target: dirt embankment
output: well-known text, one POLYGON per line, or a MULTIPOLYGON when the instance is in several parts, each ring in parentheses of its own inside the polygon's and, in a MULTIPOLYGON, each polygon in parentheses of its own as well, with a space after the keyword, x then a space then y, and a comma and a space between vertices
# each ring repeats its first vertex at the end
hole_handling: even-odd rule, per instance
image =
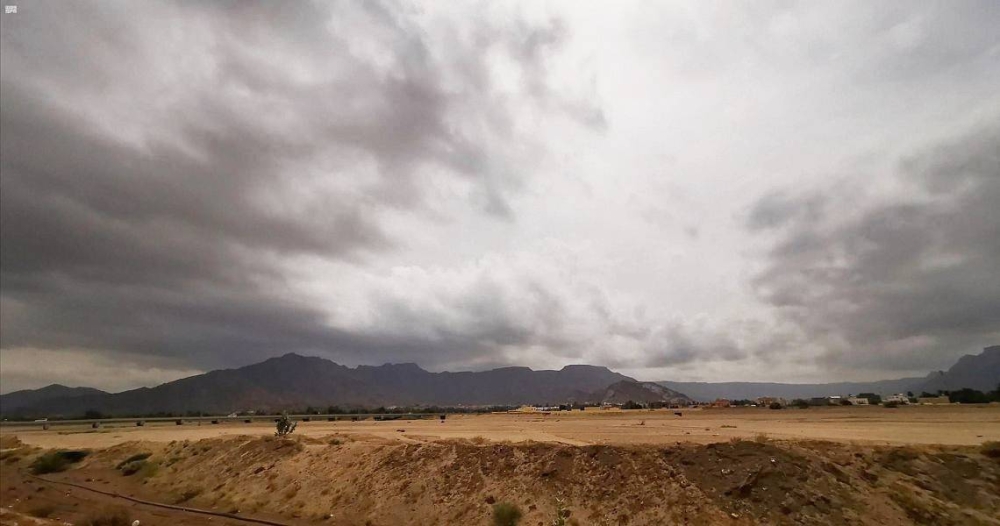
MULTIPOLYGON (((673 446, 576 446, 548 443, 501 443, 461 440, 410 443, 370 437, 329 436, 323 439, 300 437, 290 439, 239 437, 164 444, 133 442, 94 452, 69 470, 47 476, 144 499, 296 523, 360 525, 432 524, 489 524, 493 502, 514 502, 524 513, 523 525, 551 524, 561 505, 569 512, 568 524, 594 525, 653 524, 1000 524, 1000 463, 973 448, 899 447, 877 448, 820 442, 735 441, 708 445, 680 444, 673 446)), ((64 520, 82 516, 86 501, 76 502, 76 509, 60 509, 60 489, 25 493, 26 468, 40 452, 23 450, 3 463, 3 507, 23 514, 47 497, 64 520)), ((187 523, 222 523, 218 520, 187 523)))

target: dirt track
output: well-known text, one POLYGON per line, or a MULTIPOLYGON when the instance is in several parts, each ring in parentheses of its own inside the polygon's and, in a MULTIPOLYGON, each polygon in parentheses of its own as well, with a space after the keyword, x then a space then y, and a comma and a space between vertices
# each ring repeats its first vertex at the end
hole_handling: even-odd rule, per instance
MULTIPOLYGON (((897 407, 855 407, 770 410, 762 408, 745 408, 685 410, 680 418, 671 411, 577 412, 542 415, 450 415, 444 423, 432 420, 374 422, 300 422, 297 433, 306 436, 322 436, 338 433, 374 436, 410 441, 481 437, 493 441, 520 441, 555 442, 576 445, 603 444, 672 444, 679 441, 701 443, 724 442, 734 438, 752 439, 761 433, 776 439, 810 439, 855 443, 893 445, 913 444, 975 445, 1000 439, 1000 405, 978 406, 952 406, 897 407)), ((136 440, 164 442, 210 438, 234 435, 271 435, 274 425, 267 421, 251 424, 225 423, 216 425, 188 423, 180 427, 171 423, 149 424, 142 428, 126 424, 94 430, 86 426, 55 426, 44 432, 35 425, 27 427, 5 426, 0 434, 16 434, 26 443, 41 447, 101 448, 136 440)))

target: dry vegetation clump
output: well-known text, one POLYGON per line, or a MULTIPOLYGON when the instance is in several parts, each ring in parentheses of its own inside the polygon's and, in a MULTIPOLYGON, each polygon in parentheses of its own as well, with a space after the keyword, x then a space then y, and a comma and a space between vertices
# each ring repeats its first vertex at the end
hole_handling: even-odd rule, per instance
POLYGON ((520 521, 523 515, 519 507, 515 504, 508 502, 501 502, 493 505, 493 512, 492 517, 494 526, 516 526, 520 521))
POLYGON ((0 449, 13 449, 22 447, 24 445, 22 441, 15 435, 2 435, 0 438, 0 449))
POLYGON ((988 457, 995 458, 1000 458, 1000 441, 988 441, 984 442, 980 448, 980 452, 984 455, 988 457))
POLYGON ((119 508, 109 508, 97 512, 87 516, 79 524, 82 526, 130 526, 131 522, 125 509, 119 508))
POLYGON ((477 445, 481 445, 485 444, 487 441, 486 437, 480 436, 476 436, 470 439, 470 440, 473 444, 477 445))
POLYGON ((48 504, 42 504, 31 508, 28 512, 28 514, 34 517, 39 518, 47 518, 51 516, 55 511, 55 506, 48 504))
POLYGON ((89 454, 89 451, 83 450, 57 450, 45 453, 38 457, 30 466, 32 473, 37 475, 64 471, 72 464, 79 462, 89 454))
POLYGON ((143 453, 134 454, 123 460, 116 466, 116 469, 120 470, 128 464, 136 462, 146 460, 153 454, 149 452, 141 452, 143 453))

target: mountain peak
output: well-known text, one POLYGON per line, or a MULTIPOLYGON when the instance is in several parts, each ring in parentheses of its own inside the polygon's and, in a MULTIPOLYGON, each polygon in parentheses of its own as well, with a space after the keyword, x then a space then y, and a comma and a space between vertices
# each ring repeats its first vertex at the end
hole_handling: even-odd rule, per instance
POLYGON ((563 367, 560 371, 610 371, 607 367, 603 366, 590 365, 584 364, 571 364, 563 367))

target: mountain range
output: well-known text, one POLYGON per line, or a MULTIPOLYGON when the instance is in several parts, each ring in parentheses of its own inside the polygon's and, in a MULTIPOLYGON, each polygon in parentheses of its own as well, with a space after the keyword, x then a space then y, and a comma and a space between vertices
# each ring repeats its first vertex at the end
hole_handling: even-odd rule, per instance
POLYGON ((755 382, 729 382, 719 383, 659 381, 660 385, 685 393, 697 401, 711 401, 721 398, 733 400, 752 399, 765 396, 782 397, 789 399, 865 393, 874 393, 882 395, 911 392, 918 395, 922 392, 935 393, 939 390, 954 390, 970 388, 985 392, 996 390, 1000 381, 1000 346, 990 346, 977 355, 964 355, 947 371, 937 371, 926 376, 868 382, 852 382, 809 384, 763 383, 755 382))
POLYGON ((322 358, 288 354, 238 369, 218 370, 148 388, 141 388, 113 394, 99 392, 70 396, 32 396, 36 392, 46 390, 52 395, 52 386, 36 391, 21 391, 0 396, 0 412, 7 415, 52 416, 76 416, 92 410, 108 415, 201 412, 220 413, 257 409, 276 410, 337 405, 348 407, 374 407, 382 405, 505 405, 562 403, 589 400, 595 392, 617 382, 636 380, 605 368, 586 365, 570 365, 558 370, 535 371, 525 367, 509 367, 480 372, 429 372, 414 364, 391 364, 350 368, 322 358))
POLYGON ((202 412, 218 414, 255 409, 275 410, 330 406, 362 407, 422 405, 461 406, 555 404, 577 401, 621 403, 628 401, 682 404, 690 400, 709 401, 719 398, 752 399, 763 396, 802 398, 870 392, 881 394, 961 389, 968 387, 986 392, 997 389, 1000 379, 1000 346, 991 346, 978 355, 966 355, 947 371, 937 371, 925 377, 862 383, 799 384, 757 383, 641 382, 601 366, 571 365, 558 370, 535 371, 525 367, 509 367, 480 372, 429 372, 412 363, 350 368, 322 358, 288 354, 236 369, 217 370, 152 387, 112 393, 84 387, 76 388, 54 385, 35 390, 19 391, 0 396, 0 412, 5 416, 78 416, 92 410, 108 415, 202 412))

